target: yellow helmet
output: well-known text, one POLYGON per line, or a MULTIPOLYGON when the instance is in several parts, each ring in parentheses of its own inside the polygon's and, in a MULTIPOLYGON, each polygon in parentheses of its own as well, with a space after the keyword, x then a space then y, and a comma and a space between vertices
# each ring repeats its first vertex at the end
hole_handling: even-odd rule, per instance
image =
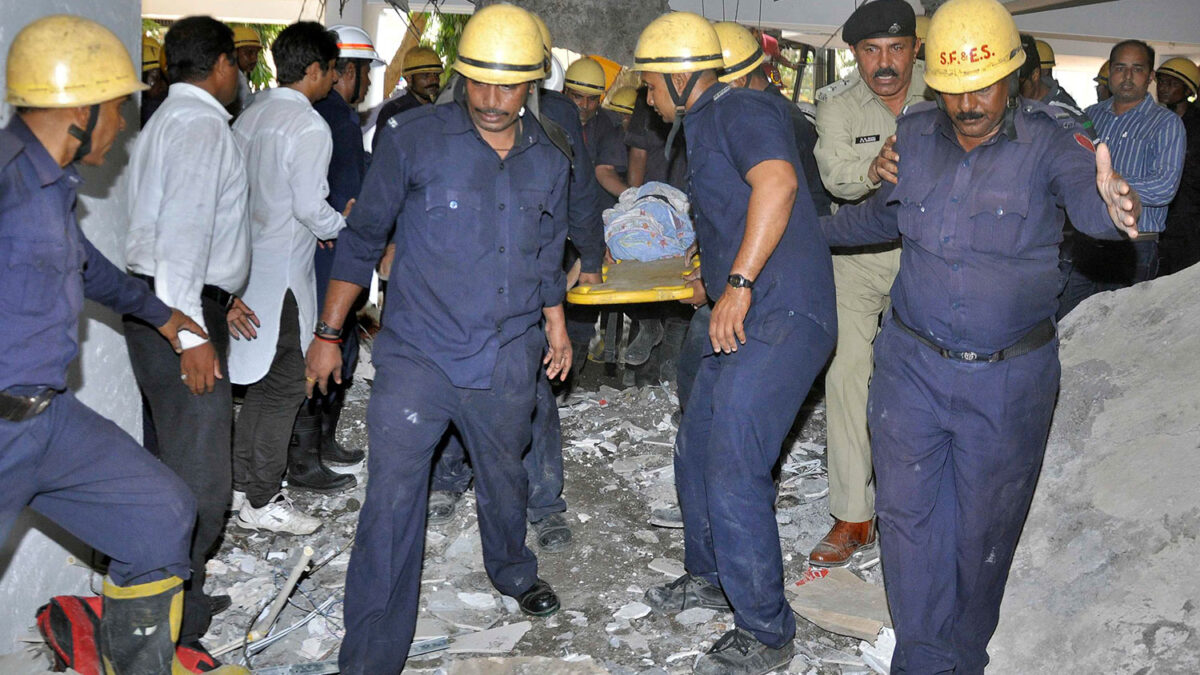
POLYGON ((442 73, 444 69, 442 62, 434 50, 422 47, 416 47, 411 49, 406 53, 402 62, 401 75, 406 78, 419 73, 442 73))
POLYGON ((915 33, 916 37, 922 41, 925 41, 927 37, 930 23, 930 17, 925 15, 920 15, 915 17, 916 21, 915 33))
POLYGON ((160 42, 152 36, 143 36, 142 43, 142 71, 143 73, 160 69, 164 67, 162 56, 162 46, 160 42))
POLYGON ((537 24, 540 32, 545 52, 549 55, 553 47, 552 38, 548 26, 542 18, 537 14, 533 12, 529 12, 537 24))
POLYGON ((568 67, 564 77, 564 86, 585 95, 602 95, 605 91, 605 73, 600 63, 588 56, 577 60, 568 67))
POLYGON ((1102 65, 1097 76, 1093 79, 1096 83, 1101 84, 1108 88, 1110 80, 1110 61, 1106 60, 1102 65))
POLYGON ((719 69, 723 67, 721 44, 716 32, 708 20, 701 16, 690 12, 670 12, 655 19, 642 31, 635 48, 635 70, 667 74, 694 72, 709 69, 719 69))
POLYGON ((19 32, 10 47, 7 58, 7 102, 17 107, 60 108, 94 105, 148 89, 136 72, 130 54, 118 38, 105 27, 91 20, 71 15, 51 15, 34 21, 19 32))
POLYGON ((1056 65, 1055 54, 1051 46, 1045 41, 1039 39, 1035 41, 1039 58, 1041 68, 1052 68, 1056 65))
POLYGON ((540 79, 545 76, 546 60, 541 32, 535 19, 526 10, 508 4, 493 4, 480 9, 468 21, 460 39, 458 57, 452 67, 465 77, 480 82, 499 85, 516 84, 540 79))
POLYGON ((625 86, 616 88, 607 101, 603 103, 602 107, 621 113, 632 114, 637 98, 637 92, 633 87, 625 86))
POLYGON ((1194 63, 1188 59, 1180 57, 1176 57, 1167 60, 1156 69, 1159 74, 1168 74, 1179 79, 1189 88, 1193 95, 1197 94, 1200 87, 1200 68, 1194 63))
POLYGON ((949 0, 936 11, 931 20, 926 49, 925 81, 935 91, 952 94, 959 94, 984 88, 998 81, 1018 69, 1026 58, 1017 27, 1010 13, 996 0, 949 0))
POLYGON ((252 46, 260 48, 263 46, 258 32, 254 29, 248 26, 234 26, 233 31, 235 48, 247 46, 252 46))
POLYGON ((764 61, 764 54, 760 45, 748 29, 737 23, 725 21, 714 24, 714 29, 718 36, 722 51, 723 69, 718 79, 722 82, 731 82, 750 73, 764 61))

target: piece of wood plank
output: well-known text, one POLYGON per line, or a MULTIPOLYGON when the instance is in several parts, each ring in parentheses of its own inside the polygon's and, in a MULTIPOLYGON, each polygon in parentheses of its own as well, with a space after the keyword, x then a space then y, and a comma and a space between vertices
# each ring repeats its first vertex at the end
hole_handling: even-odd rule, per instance
POLYGON ((873 643, 882 626, 892 627, 883 587, 867 583, 848 570, 841 568, 809 568, 800 580, 787 586, 788 603, 796 613, 827 631, 857 638, 873 643))

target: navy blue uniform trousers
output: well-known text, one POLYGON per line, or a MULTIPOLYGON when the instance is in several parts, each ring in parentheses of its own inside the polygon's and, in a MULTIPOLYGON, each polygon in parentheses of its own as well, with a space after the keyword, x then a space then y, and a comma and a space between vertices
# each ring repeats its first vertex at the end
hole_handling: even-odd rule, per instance
MULTIPOLYGON (((529 481, 529 500, 526 511, 529 523, 535 523, 554 513, 566 511, 566 502, 562 495, 564 485, 561 428, 557 404, 548 378, 543 377, 538 379, 531 444, 522 461, 529 481)), ((433 470, 432 489, 462 493, 469 487, 473 474, 471 466, 467 464, 460 433, 449 433, 440 447, 440 454, 433 470)))
POLYGON ((875 343, 875 369, 869 393, 868 416, 877 489, 876 503, 885 585, 897 640, 891 673, 955 673, 959 675, 982 673, 988 661, 986 647, 996 627, 1007 576, 1040 469, 1053 412, 1060 372, 1056 341, 1023 356, 991 364, 947 360, 894 325, 890 318, 875 343))
POLYGON ((537 557, 525 546, 528 485, 521 457, 530 441, 537 380, 546 378, 539 365, 546 344, 544 332, 535 327, 500 348, 490 389, 456 388, 434 363, 384 329, 373 353, 377 374, 368 408, 369 480, 346 579, 344 612, 346 633, 338 659, 343 675, 379 675, 397 673, 403 669, 416 627, 432 455, 451 422, 461 432, 476 473, 477 511, 485 568, 495 587, 504 595, 519 596, 537 581, 537 557))
POLYGON ((0 421, 0 542, 4 541, 22 508, 28 505, 111 559, 107 575, 118 586, 157 581, 171 575, 189 578, 189 550, 196 511, 195 500, 184 482, 116 425, 78 401, 70 391, 58 395, 44 412, 32 419, 21 422, 0 421))
POLYGON ((784 595, 782 559, 774 510, 776 490, 772 474, 786 436, 814 380, 832 351, 834 340, 814 322, 791 311, 778 310, 757 330, 748 330, 748 341, 731 354, 708 354, 702 358, 682 420, 675 451, 674 468, 684 524, 686 570, 723 588, 734 609, 736 624, 775 649, 794 638, 795 620, 784 595))

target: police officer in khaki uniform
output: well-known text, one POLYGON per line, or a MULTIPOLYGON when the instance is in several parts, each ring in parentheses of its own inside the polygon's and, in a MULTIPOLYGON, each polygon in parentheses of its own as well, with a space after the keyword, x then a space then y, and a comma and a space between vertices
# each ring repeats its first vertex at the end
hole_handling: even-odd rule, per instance
MULTIPOLYGON (((861 558, 875 555, 874 508, 871 457, 866 421, 867 390, 873 364, 871 347, 879 326, 879 318, 889 305, 889 293, 901 260, 898 242, 868 247, 834 250, 833 263, 837 298, 838 338, 835 354, 826 377, 830 495, 830 511, 836 523, 811 553, 809 561, 818 566, 838 566, 850 563, 857 552, 861 558)), ((860 6, 844 25, 843 38, 851 45, 858 63, 858 72, 818 92, 816 160, 826 189, 841 203, 860 202, 880 186, 879 153, 896 129, 896 117, 909 105, 924 100, 923 64, 914 62, 921 42, 916 36, 916 16, 905 0, 877 0, 860 6)))

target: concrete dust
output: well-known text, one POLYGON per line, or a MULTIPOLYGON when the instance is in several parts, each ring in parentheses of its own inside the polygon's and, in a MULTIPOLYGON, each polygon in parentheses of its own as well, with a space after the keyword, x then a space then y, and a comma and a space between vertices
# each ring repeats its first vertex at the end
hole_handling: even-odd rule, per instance
MULTIPOLYGON (((530 619, 491 586, 483 567, 473 492, 466 493, 451 522, 427 530, 420 610, 422 638, 456 638, 529 621, 531 625, 508 654, 485 658, 478 654, 453 654, 444 648, 410 658, 406 673, 448 673, 501 672, 650 674, 690 672, 695 659, 733 625, 731 614, 697 609, 675 617, 655 615, 641 603, 645 589, 674 577, 683 566, 683 531, 649 525, 651 509, 676 504, 672 460, 678 400, 668 384, 618 389, 595 375, 599 365, 590 365, 591 378, 561 406, 568 514, 574 536, 572 548, 560 555, 539 554, 540 573, 559 593, 563 610, 547 619, 530 619)), ((342 634, 342 588, 358 514, 368 478, 365 464, 344 469, 356 474, 360 485, 346 494, 328 496, 291 492, 297 507, 326 521, 320 530, 308 537, 247 532, 230 525, 218 556, 210 563, 209 593, 231 593, 235 606, 215 618, 205 642, 211 647, 234 645, 282 585, 299 548, 313 546, 316 571, 303 579, 275 626, 273 636, 310 616, 307 622, 249 656, 253 668, 335 658, 342 634)), ((832 524, 827 508, 824 448, 825 423, 823 403, 818 399, 805 405, 780 463, 780 494, 777 511, 787 581, 798 579, 806 569, 806 555, 832 524)), ((825 675, 866 671, 854 640, 829 633, 798 617, 797 658, 787 672, 825 675)), ((371 382, 359 378, 350 392, 338 437, 350 447, 366 447, 365 409, 371 382)), ((239 646, 220 658, 238 664, 247 651, 239 646)), ((859 572, 871 584, 882 584, 878 568, 859 572)), ((359 373, 371 373, 368 353, 359 373)))

